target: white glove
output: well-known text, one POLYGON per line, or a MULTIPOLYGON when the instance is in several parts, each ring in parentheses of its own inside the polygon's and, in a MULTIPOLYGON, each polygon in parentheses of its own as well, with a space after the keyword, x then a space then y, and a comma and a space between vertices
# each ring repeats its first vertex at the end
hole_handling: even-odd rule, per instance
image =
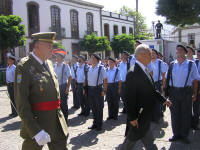
POLYGON ((49 142, 51 142, 50 135, 46 132, 43 130, 42 129, 39 133, 34 136, 34 138, 40 147, 41 146, 42 146, 48 143, 49 142))

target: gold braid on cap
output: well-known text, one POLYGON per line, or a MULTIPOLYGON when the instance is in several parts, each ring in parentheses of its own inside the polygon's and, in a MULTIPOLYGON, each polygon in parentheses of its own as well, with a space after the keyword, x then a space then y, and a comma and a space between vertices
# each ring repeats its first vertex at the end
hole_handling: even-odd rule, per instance
POLYGON ((48 42, 53 43, 53 40, 51 39, 38 39, 38 41, 48 42))
POLYGON ((53 39, 37 39, 40 41, 53 43, 55 38, 56 38, 56 34, 51 38, 53 39))

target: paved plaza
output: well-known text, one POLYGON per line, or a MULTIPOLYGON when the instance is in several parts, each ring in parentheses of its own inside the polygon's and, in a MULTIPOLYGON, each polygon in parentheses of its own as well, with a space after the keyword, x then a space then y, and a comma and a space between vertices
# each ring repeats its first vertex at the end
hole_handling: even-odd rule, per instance
MULTIPOLYGON (((80 109, 76 111, 76 110, 72 109, 72 93, 70 93, 69 100, 69 131, 70 133, 68 141, 68 146, 69 150, 119 150, 122 143, 124 139, 124 136, 126 117, 124 114, 119 114, 119 119, 116 121, 112 120, 107 121, 106 119, 108 115, 107 104, 105 101, 104 112, 104 116, 103 131, 99 132, 92 130, 88 130, 88 126, 92 126, 92 114, 88 117, 78 117, 79 112, 80 114, 80 109)), ((9 100, 7 94, 6 87, 0 87, 0 150, 20 150, 21 148, 22 140, 19 135, 20 121, 19 117, 13 118, 9 118, 8 116, 10 113, 10 107, 9 100)), ((192 143, 188 145, 183 144, 179 142, 171 143, 167 141, 172 135, 170 119, 170 113, 168 108, 165 114, 164 120, 158 125, 152 123, 152 129, 156 140, 155 142, 160 150, 200 150, 200 131, 190 131, 190 139, 192 143)), ((136 150, 143 150, 143 144, 140 142, 138 142, 136 150)), ((45 145, 44 150, 49 150, 45 145)), ((122 108, 120 108, 121 113, 122 108)))

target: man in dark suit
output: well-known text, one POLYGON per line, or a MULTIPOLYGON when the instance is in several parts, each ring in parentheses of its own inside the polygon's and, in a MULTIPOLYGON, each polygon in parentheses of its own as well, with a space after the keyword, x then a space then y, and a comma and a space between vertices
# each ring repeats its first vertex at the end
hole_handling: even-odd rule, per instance
POLYGON ((138 140, 142 140, 142 141, 144 145, 147 150, 157 150, 157 146, 154 143, 154 139, 151 131, 150 130, 150 123, 152 118, 152 114, 156 100, 158 100, 164 103, 168 106, 170 106, 171 102, 166 100, 157 90, 156 92, 155 86, 153 80, 148 72, 147 65, 148 64, 150 63, 151 59, 151 51, 147 45, 143 44, 142 44, 137 47, 135 55, 136 59, 136 61, 135 66, 132 66, 128 73, 126 77, 126 94, 127 114, 128 120, 130 120, 129 124, 130 128, 125 140, 121 148, 121 150, 132 150, 138 140))

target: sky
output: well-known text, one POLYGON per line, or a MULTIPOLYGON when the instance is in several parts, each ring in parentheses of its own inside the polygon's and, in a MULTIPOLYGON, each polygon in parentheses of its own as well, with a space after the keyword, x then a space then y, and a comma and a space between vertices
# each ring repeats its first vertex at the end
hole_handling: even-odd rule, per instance
MULTIPOLYGON (((159 0, 138 0, 139 4, 139 11, 146 19, 146 23, 149 29, 152 29, 152 21, 157 22, 159 19, 163 25, 167 35, 168 33, 168 32, 172 31, 172 26, 171 26, 164 24, 166 18, 159 16, 156 15, 156 11, 157 1, 159 0)), ((104 6, 104 10, 113 12, 114 11, 119 11, 122 6, 124 5, 129 7, 130 8, 135 9, 136 7, 136 0, 84 0, 86 1, 102 5, 104 6)))

